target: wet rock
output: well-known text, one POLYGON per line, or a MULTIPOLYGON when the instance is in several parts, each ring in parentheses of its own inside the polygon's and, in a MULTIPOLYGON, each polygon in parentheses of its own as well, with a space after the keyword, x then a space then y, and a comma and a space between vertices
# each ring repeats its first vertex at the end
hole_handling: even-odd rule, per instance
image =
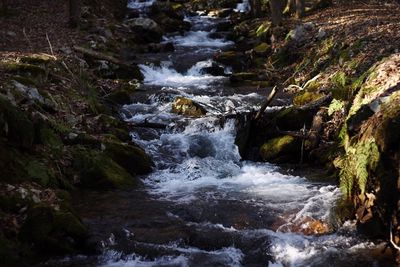
POLYGON ((135 82, 134 81, 130 81, 123 86, 113 91, 107 96, 107 100, 112 103, 120 105, 129 104, 132 102, 131 97, 131 95, 135 92, 139 85, 135 82))
POLYGON ((212 11, 208 12, 208 15, 212 17, 225 18, 229 16, 233 13, 233 9, 229 8, 225 8, 221 9, 211 10, 212 11))
POLYGON ((298 140, 294 137, 287 135, 279 137, 266 141, 268 142, 264 143, 260 149, 260 154, 261 158, 265 161, 275 161, 279 160, 279 157, 286 156, 293 158, 300 154, 300 148, 298 140))
POLYGON ((133 177, 123 168, 104 153, 99 151, 80 148, 73 151, 73 167, 80 175, 80 185, 85 188, 110 189, 130 185, 137 185, 141 183, 139 181, 133 177))
POLYGON ((148 45, 147 48, 147 52, 152 53, 157 53, 172 52, 176 49, 175 48, 173 44, 174 43, 169 42, 167 43, 159 43, 161 44, 153 43, 148 45))
POLYGON ((190 144, 188 152, 191 157, 195 157, 196 156, 202 158, 208 157, 212 157, 216 155, 216 150, 213 144, 210 139, 209 140, 206 136, 198 135, 194 135, 196 136, 191 136, 190 140, 190 144))
POLYGON ((301 233, 305 235, 321 235, 329 233, 331 230, 328 224, 320 220, 318 220, 307 216, 292 224, 289 224, 285 227, 281 228, 282 231, 292 232, 296 232, 301 233))
POLYGON ((215 63, 214 62, 211 66, 207 67, 201 69, 201 73, 205 74, 209 74, 215 76, 226 76, 224 67, 221 66, 215 63))
POLYGON ((131 19, 126 21, 125 23, 129 26, 130 29, 138 35, 145 40, 149 42, 160 42, 162 41, 163 31, 159 25, 154 20, 147 18, 134 18, 136 19, 131 19))
POLYGON ((242 72, 238 73, 235 73, 230 76, 230 82, 233 83, 239 83, 247 81, 255 81, 259 80, 258 74, 257 73, 247 72, 242 72))
POLYGON ((173 103, 172 104, 172 112, 178 114, 189 116, 198 117, 202 116, 206 114, 206 110, 201 106, 197 103, 192 100, 182 97, 177 97, 173 103))
POLYGON ((104 147, 104 151, 107 155, 124 168, 132 175, 143 174, 151 173, 152 169, 153 163, 150 158, 145 152, 144 150, 139 147, 135 146, 131 144, 126 144, 114 141, 107 141, 103 143, 104 147))
POLYGON ((227 51, 217 54, 213 59, 217 62, 227 66, 231 66, 235 72, 239 72, 243 70, 244 68, 244 55, 241 53, 234 51, 227 51))
POLYGON ((143 80, 143 75, 141 72, 139 67, 135 64, 121 64, 117 65, 110 62, 106 60, 97 60, 89 62, 92 67, 95 67, 95 74, 103 78, 110 79, 114 79, 133 80, 131 79, 143 80))
POLYGON ((232 22, 228 21, 226 21, 218 23, 215 27, 216 32, 227 32, 231 30, 233 26, 232 22))
POLYGON ((180 32, 189 30, 191 26, 189 22, 180 19, 172 18, 163 13, 162 13, 153 17, 153 18, 160 26, 164 31, 169 32, 175 32, 179 31, 180 32))

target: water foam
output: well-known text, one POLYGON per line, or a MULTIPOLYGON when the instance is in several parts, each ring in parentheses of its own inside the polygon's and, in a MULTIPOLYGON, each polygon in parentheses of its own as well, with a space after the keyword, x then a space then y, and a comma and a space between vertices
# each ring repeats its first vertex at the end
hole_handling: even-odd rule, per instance
POLYGON ((243 2, 242 3, 238 3, 236 7, 235 11, 240 12, 246 12, 250 11, 250 5, 249 0, 243 0, 243 2))
POLYGON ((181 267, 192 266, 199 266, 203 260, 206 264, 210 264, 220 266, 228 266, 237 267, 241 266, 241 262, 244 255, 241 250, 233 247, 228 247, 217 250, 207 251, 196 248, 188 247, 179 247, 173 244, 171 245, 161 245, 149 244, 149 245, 182 254, 178 256, 163 256, 153 259, 146 259, 146 258, 135 254, 125 255, 119 252, 112 250, 107 250, 103 253, 102 262, 99 266, 104 267, 143 267, 166 266, 177 266, 181 267))
POLYGON ((168 86, 179 87, 184 86, 189 87, 206 88, 210 84, 225 78, 226 77, 220 76, 214 76, 201 73, 201 68, 208 65, 208 61, 204 62, 200 62, 191 67, 185 74, 180 73, 173 69, 170 62, 164 62, 159 66, 149 65, 139 65, 140 68, 144 76, 144 83, 150 85, 168 86))
POLYGON ((137 0, 130 0, 128 3, 128 8, 133 9, 144 9, 144 8, 152 6, 155 2, 157 0, 149 0, 145 1, 137 0))
POLYGON ((209 47, 220 48, 225 47, 231 45, 233 45, 233 42, 225 40, 226 39, 210 38, 209 36, 210 32, 204 31, 198 30, 200 31, 191 31, 182 36, 177 36, 169 38, 166 38, 166 41, 172 42, 176 44, 177 46, 186 47, 209 47))

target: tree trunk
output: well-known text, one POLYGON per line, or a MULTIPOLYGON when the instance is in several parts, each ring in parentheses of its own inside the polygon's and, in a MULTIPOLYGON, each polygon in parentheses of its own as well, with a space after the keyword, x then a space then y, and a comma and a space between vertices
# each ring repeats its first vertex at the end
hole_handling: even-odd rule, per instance
POLYGON ((281 25, 282 21, 282 14, 281 1, 279 0, 270 0, 269 3, 270 4, 271 16, 272 25, 274 26, 278 26, 281 25))
POLYGON ((296 0, 288 0, 287 6, 285 7, 284 14, 291 14, 295 13, 296 7, 296 0))
POLYGON ((79 25, 81 13, 81 1, 79 0, 69 0, 69 23, 71 27, 76 27, 79 25))
POLYGON ((304 16, 305 10, 305 0, 295 0, 296 4, 296 17, 298 18, 302 18, 304 16))
POLYGON ((261 0, 250 0, 251 12, 251 13, 254 18, 257 18, 261 16, 261 0))
POLYGON ((5 0, 1 0, 0 10, 0 14, 2 14, 6 15, 8 12, 8 4, 7 2, 9 1, 5 0))

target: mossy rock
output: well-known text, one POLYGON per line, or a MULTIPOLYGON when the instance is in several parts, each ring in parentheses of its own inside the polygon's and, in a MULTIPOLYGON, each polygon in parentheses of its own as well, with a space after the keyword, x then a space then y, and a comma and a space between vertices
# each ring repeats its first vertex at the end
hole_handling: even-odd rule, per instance
POLYGON ((231 66, 235 72, 238 72, 243 71, 244 67, 244 62, 243 64, 244 55, 241 53, 236 52, 238 51, 224 51, 226 52, 222 52, 216 56, 214 58, 215 61, 222 64, 227 66, 231 66))
POLYGON ((34 128, 33 124, 24 113, 16 107, 11 104, 8 100, 0 96, 0 134, 6 137, 10 143, 21 147, 28 148, 32 146, 34 139, 34 128))
POLYGON ((293 104, 296 106, 302 106, 310 103, 324 96, 324 94, 315 92, 307 91, 302 91, 295 96, 293 100, 293 104))
POLYGON ((124 142, 128 142, 132 141, 132 138, 128 130, 120 128, 113 128, 110 130, 112 135, 113 135, 121 141, 124 142))
POLYGON ((69 145, 79 145, 86 146, 98 149, 102 148, 101 147, 101 141, 97 139, 93 136, 89 134, 85 133, 81 133, 77 134, 73 133, 69 133, 66 138, 65 143, 69 145))
POLYGON ((56 211, 52 208, 43 204, 39 204, 30 208, 27 214, 27 218, 21 228, 19 239, 24 242, 32 242, 35 246, 36 249, 46 254, 60 254, 71 253, 82 247, 88 235, 87 229, 77 217, 68 211, 56 211))
POLYGON ((54 132, 55 131, 51 129, 46 127, 44 127, 39 130, 39 134, 40 142, 43 144, 48 146, 52 148, 58 149, 62 148, 63 144, 63 143, 59 135, 54 132))
POLYGON ((118 89, 112 92, 107 96, 107 100, 112 103, 114 104, 123 105, 128 104, 132 102, 131 96, 133 92, 133 91, 124 88, 122 89, 118 89))
POLYGON ((295 106, 283 109, 276 113, 273 119, 280 130, 298 131, 304 127, 305 124, 308 129, 312 122, 314 115, 316 111, 312 110, 307 110, 296 107, 295 106))
POLYGON ((109 189, 132 185, 136 185, 140 184, 139 180, 135 178, 117 163, 104 153, 99 151, 80 148, 73 152, 73 166, 76 171, 80 173, 80 185, 85 188, 102 189, 109 189))
POLYGON ((27 56, 23 56, 20 60, 22 63, 33 64, 47 64, 55 61, 58 59, 54 56, 50 55, 41 53, 42 54, 32 54, 27 56))
POLYGON ((5 71, 7 72, 19 74, 29 74, 32 76, 36 76, 45 75, 47 71, 43 68, 39 66, 31 64, 15 62, 16 61, 7 61, 5 62, 1 62, 0 65, 0 69, 5 71))
POLYGON ((278 161, 282 157, 288 158, 286 157, 293 158, 295 154, 296 156, 300 153, 300 148, 298 140, 294 137, 287 135, 278 137, 269 140, 261 146, 260 150, 260 154, 261 158, 265 161, 278 161))
POLYGON ((105 153, 116 162, 128 171, 131 175, 144 174, 151 173, 153 164, 150 158, 145 152, 145 151, 140 148, 132 145, 113 141, 109 141, 103 143, 105 147, 105 153))
POLYGON ((100 125, 107 128, 122 128, 124 127, 124 123, 119 119, 115 118, 114 116, 110 116, 105 114, 100 114, 97 118, 98 123, 102 124, 100 125))
POLYGON ((172 112, 178 114, 195 117, 200 117, 206 114, 207 112, 204 108, 194 101, 190 99, 182 97, 177 97, 172 104, 172 112))
POLYGON ((135 79, 141 81, 143 81, 144 77, 140 69, 137 65, 130 65, 128 66, 119 66, 114 70, 116 78, 121 79, 125 79, 130 80, 135 79))

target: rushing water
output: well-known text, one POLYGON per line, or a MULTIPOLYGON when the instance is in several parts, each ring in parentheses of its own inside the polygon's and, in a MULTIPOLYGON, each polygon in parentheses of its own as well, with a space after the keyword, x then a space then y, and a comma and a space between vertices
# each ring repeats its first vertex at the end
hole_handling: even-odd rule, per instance
MULTIPOLYGON (((209 31, 217 20, 207 17, 197 17, 189 18, 193 25, 193 30, 182 36, 169 37, 166 41, 174 42, 177 52, 155 56, 162 64, 144 64, 140 66, 145 78, 142 92, 137 97, 138 101, 124 107, 123 113, 127 121, 138 122, 148 121, 168 124, 167 130, 139 129, 132 133, 133 141, 145 148, 155 161, 154 173, 144 177, 145 189, 133 192, 122 192, 118 197, 107 195, 93 197, 100 207, 97 215, 95 206, 86 209, 87 221, 109 238, 103 239, 104 253, 95 259, 88 257, 74 258, 75 264, 81 266, 253 266, 334 266, 377 265, 373 253, 375 245, 356 236, 352 223, 338 227, 331 211, 341 192, 335 185, 309 182, 306 178, 285 174, 276 166, 270 164, 242 161, 235 143, 236 123, 233 119, 221 123, 221 114, 240 112, 258 108, 263 96, 253 91, 238 93, 230 88, 226 76, 214 76, 202 73, 202 69, 213 64, 211 54, 232 45, 229 41, 209 38, 209 31), (170 112, 173 99, 178 96, 188 97, 202 104, 209 111, 203 118, 187 118, 170 112), (329 228, 328 232, 321 235, 303 235, 310 222, 317 222, 329 228)), ((130 2, 131 7, 144 8, 153 2, 130 2)), ((246 3, 237 8, 246 11, 246 3)))

